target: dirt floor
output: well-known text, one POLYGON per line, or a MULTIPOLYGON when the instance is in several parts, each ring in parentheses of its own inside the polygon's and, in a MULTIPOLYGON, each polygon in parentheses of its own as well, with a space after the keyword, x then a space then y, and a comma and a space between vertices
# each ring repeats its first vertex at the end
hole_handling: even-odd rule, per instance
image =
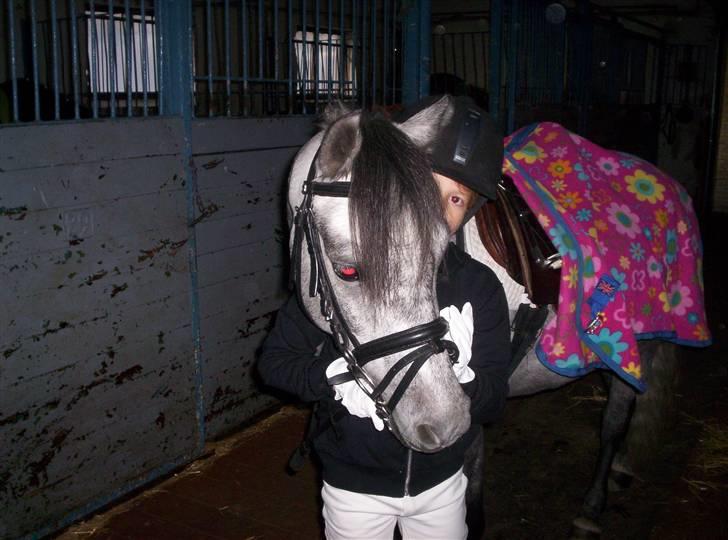
MULTIPOLYGON (((284 472, 285 460, 302 435, 307 410, 288 406, 265 422, 210 446, 210 456, 112 509, 71 528, 60 535, 63 540, 83 538, 180 538, 315 539, 321 537, 317 473, 312 465, 293 478, 284 472)), ((611 495, 602 520, 604 540, 653 539, 728 539, 728 447, 728 364, 725 353, 728 340, 728 289, 722 280, 728 266, 720 244, 721 228, 712 227, 707 246, 706 277, 709 320, 715 344, 706 350, 680 349, 680 383, 676 395, 677 412, 672 415, 668 435, 628 490, 611 495)), ((487 539, 565 539, 589 480, 596 457, 599 425, 604 393, 600 374, 593 374, 558 391, 509 402, 505 420, 487 431, 486 499, 487 539)))

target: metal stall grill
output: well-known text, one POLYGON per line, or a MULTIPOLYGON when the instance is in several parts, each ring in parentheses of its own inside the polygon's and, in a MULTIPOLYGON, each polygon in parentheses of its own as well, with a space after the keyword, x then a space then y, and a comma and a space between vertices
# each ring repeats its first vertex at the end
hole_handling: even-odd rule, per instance
POLYGON ((257 116, 316 113, 329 101, 335 99, 365 107, 398 103, 401 94, 400 46, 402 35, 400 17, 401 3, 396 0, 250 0, 196 1, 192 2, 193 38, 193 64, 196 116, 257 116))
POLYGON ((656 136, 650 141, 629 140, 618 133, 626 131, 656 134, 659 94, 660 44, 648 36, 631 31, 616 23, 597 16, 584 4, 555 14, 548 2, 540 0, 515 0, 504 5, 503 29, 505 80, 502 89, 506 98, 502 102, 501 117, 507 117, 506 128, 509 132, 522 125, 546 119, 557 121, 569 128, 607 147, 618 147, 649 159, 656 159, 656 136), (628 129, 629 125, 640 126, 640 130, 628 129))
POLYGON ((665 68, 662 99, 663 104, 675 107, 694 107, 709 108, 712 95, 713 69, 715 51, 704 45, 682 44, 669 44, 664 46, 664 62, 665 68))
POLYGON ((439 25, 434 28, 432 39, 432 61, 431 92, 437 94, 442 93, 463 94, 470 95, 482 106, 487 108, 489 64, 488 54, 489 32, 466 31, 462 32, 448 32, 444 25, 439 25))
POLYGON ((125 116, 146 116, 159 113, 159 102, 157 66, 160 61, 159 42, 154 0, 96 1, 70 1, 7 0, 0 9, 0 39, 6 52, 0 59, 0 123, 80 119, 125 116))
MULTIPOLYGON (((336 99, 359 106, 386 105, 401 102, 402 1, 392 0, 194 0, 188 2, 192 21, 190 65, 181 67, 192 72, 195 117, 316 114, 326 102, 336 99)), ((165 98, 175 99, 160 80, 166 64, 178 61, 163 41, 166 3, 153 0, 93 1, 70 0, 6 0, 0 7, 0 42, 5 52, 0 58, 0 123, 148 116, 175 109, 164 105, 165 98)))

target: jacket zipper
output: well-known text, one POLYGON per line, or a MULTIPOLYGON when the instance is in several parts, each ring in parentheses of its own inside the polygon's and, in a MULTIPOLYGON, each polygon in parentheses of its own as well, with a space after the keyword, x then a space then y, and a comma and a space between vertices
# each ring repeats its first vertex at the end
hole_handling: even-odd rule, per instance
POLYGON ((404 496, 409 496, 409 486, 411 474, 412 459, 413 455, 412 453, 412 449, 408 449, 407 459, 406 472, 404 488, 404 496))

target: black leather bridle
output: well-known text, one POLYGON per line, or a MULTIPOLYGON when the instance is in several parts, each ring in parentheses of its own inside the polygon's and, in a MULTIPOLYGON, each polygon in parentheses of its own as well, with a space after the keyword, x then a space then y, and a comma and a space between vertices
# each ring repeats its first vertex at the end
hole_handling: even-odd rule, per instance
POLYGON ((442 339, 449 329, 447 321, 441 317, 429 322, 361 344, 348 326, 336 298, 328 273, 324 267, 325 259, 321 246, 321 238, 314 219, 313 196, 336 197, 348 197, 351 182, 318 182, 314 180, 316 158, 315 156, 302 189, 304 197, 300 206, 296 208, 293 252, 296 289, 302 301, 301 278, 301 267, 303 240, 306 240, 310 262, 309 297, 319 296, 322 315, 329 324, 336 345, 347 363, 349 372, 332 377, 327 381, 332 385, 354 380, 366 394, 374 401, 377 413, 387 427, 398 439, 403 440, 392 419, 393 411, 419 370, 432 355, 447 351, 452 362, 457 362, 458 350, 453 342, 442 339), (415 348, 396 362, 378 384, 374 383, 362 367, 376 359, 408 350, 415 348), (382 395, 397 375, 407 369, 387 402, 382 395))

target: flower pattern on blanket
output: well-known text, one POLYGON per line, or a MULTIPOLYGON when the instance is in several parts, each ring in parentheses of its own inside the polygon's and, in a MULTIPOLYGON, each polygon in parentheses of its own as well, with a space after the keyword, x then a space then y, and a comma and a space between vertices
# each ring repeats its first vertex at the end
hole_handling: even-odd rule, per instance
POLYGON ((510 176, 563 258, 557 315, 544 330, 537 348, 538 357, 548 367, 566 376, 577 376, 596 368, 610 368, 640 391, 645 389, 636 341, 640 339, 659 338, 686 345, 705 346, 711 343, 704 307, 702 272, 702 248, 698 226, 690 197, 678 183, 645 161, 624 153, 606 150, 554 123, 542 123, 523 128, 505 139, 504 173, 510 176))

